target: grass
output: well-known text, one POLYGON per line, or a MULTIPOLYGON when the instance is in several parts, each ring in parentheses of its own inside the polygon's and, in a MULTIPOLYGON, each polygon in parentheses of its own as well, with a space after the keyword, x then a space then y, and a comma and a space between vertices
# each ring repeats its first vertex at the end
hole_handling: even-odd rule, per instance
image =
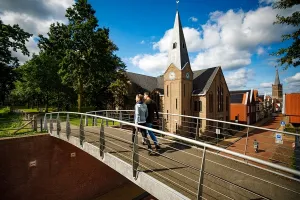
POLYGON ((1 108, 0 111, 0 137, 15 137, 17 136, 32 135, 37 133, 31 129, 31 124, 28 125, 16 133, 13 132, 17 131, 15 130, 29 121, 22 121, 22 117, 20 114, 14 113, 9 113, 10 109, 6 107, 7 108, 1 108))

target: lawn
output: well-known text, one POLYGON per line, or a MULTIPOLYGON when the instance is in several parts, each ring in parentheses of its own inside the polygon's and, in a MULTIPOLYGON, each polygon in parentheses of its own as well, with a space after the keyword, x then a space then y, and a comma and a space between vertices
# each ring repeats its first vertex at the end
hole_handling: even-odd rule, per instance
POLYGON ((6 107, 4 108, 0 108, 0 137, 13 137, 25 135, 29 135, 36 134, 36 132, 32 130, 31 125, 31 124, 28 125, 23 128, 16 133, 13 133, 19 128, 29 122, 27 121, 23 121, 21 115, 16 113, 9 113, 10 109, 6 107))

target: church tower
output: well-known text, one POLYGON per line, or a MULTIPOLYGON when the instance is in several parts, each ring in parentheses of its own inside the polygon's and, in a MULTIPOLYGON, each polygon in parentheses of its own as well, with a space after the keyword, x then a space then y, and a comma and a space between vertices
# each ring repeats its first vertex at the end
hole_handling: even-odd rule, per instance
MULTIPOLYGON (((168 113, 184 115, 191 115, 191 101, 193 86, 193 73, 191 69, 188 53, 185 40, 181 23, 180 18, 178 10, 176 13, 174 25, 173 30, 173 34, 171 42, 169 46, 168 59, 168 67, 164 74, 164 107, 163 109, 165 113, 168 113)), ((167 122, 167 131, 180 134, 188 134, 188 130, 186 133, 178 133, 177 129, 185 130, 181 127, 188 126, 187 119, 182 117, 174 116, 168 116, 168 119, 165 115, 165 119, 167 122)))
POLYGON ((278 75, 278 70, 276 70, 276 74, 274 84, 272 86, 272 97, 273 99, 277 99, 282 102, 283 95, 282 88, 282 84, 280 84, 279 73, 278 75))

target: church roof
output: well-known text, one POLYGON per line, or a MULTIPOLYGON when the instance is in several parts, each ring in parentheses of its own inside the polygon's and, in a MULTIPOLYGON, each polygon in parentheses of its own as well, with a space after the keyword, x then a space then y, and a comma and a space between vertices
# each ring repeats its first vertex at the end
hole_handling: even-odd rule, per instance
MULTIPOLYGON (((211 68, 194 71, 193 82, 193 94, 205 95, 206 92, 210 87, 216 75, 218 70, 221 67, 215 67, 211 68)), ((158 90, 161 94, 164 94, 164 77, 163 75, 156 77, 149 76, 130 72, 126 72, 126 74, 130 82, 132 82, 138 85, 144 89, 150 92, 154 90, 158 90)))
POLYGON ((177 10, 174 23, 172 39, 170 45, 169 43, 168 61, 168 65, 169 67, 172 63, 179 69, 183 69, 186 64, 186 63, 190 63, 187 49, 184 35, 180 18, 179 12, 177 10))
POLYGON ((276 70, 276 74, 275 78, 274 85, 279 85, 280 84, 279 73, 278 75, 278 70, 276 70))

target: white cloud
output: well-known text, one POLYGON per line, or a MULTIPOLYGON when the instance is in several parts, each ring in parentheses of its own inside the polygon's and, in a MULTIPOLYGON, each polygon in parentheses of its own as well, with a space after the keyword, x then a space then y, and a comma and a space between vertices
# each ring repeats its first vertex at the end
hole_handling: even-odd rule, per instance
POLYGON ((259 0, 259 4, 271 4, 275 2, 276 1, 278 0, 259 0))
POLYGON ((272 88, 272 84, 274 83, 271 82, 262 82, 264 83, 260 83, 260 87, 263 88, 272 88))
POLYGON ((194 71, 195 70, 200 69, 204 69, 209 67, 222 66, 222 69, 236 69, 250 64, 251 62, 251 54, 247 51, 243 50, 239 51, 235 49, 230 46, 221 46, 217 47, 211 48, 203 52, 198 54, 194 60, 193 60, 191 65, 194 71))
MULTIPOLYGON (((20 27, 33 35, 26 44, 26 45, 32 56, 33 53, 38 54, 38 50, 36 42, 34 40, 39 33, 45 35, 49 30, 50 24, 57 22, 66 22, 65 14, 65 10, 73 4, 75 0, 30 0, 32 1, 16 0, 13 1, 9 0, 2 0, 0 3, 1 10, 0 17, 3 23, 12 25, 15 24, 19 24, 20 27)), ((31 57, 24 56, 21 52, 12 52, 13 55, 18 57, 21 63, 23 63, 31 57)))
POLYGON ((145 41, 143 40, 139 43, 141 44, 145 44, 145 41))
POLYGON ((189 18, 189 20, 191 20, 193 22, 197 22, 199 20, 197 18, 192 16, 192 17, 189 18))
POLYGON ((160 74, 165 70, 167 63, 167 53, 157 53, 157 54, 150 55, 152 54, 141 54, 134 57, 130 59, 133 65, 140 67, 142 69, 147 72, 150 72, 158 74, 158 73, 160 74))
POLYGON ((258 47, 257 50, 257 54, 260 55, 265 54, 265 49, 262 47, 258 47))
POLYGON ((299 82, 300 84, 300 72, 297 73, 293 76, 289 77, 285 79, 285 82, 290 83, 299 82))
MULTIPOLYGON (((295 11, 300 9, 300 4, 292 8, 284 10, 275 10, 270 6, 259 7, 255 10, 251 10, 247 12, 241 10, 237 11, 229 10, 226 12, 217 11, 210 13, 208 21, 198 29, 188 27, 184 27, 183 30, 187 46, 189 52, 194 52, 198 53, 195 57, 191 64, 193 69, 199 69, 217 66, 221 66, 225 69, 235 69, 242 68, 250 64, 251 64, 251 55, 255 53, 260 55, 266 52, 264 46, 267 46, 275 42, 281 42, 281 35, 289 32, 295 29, 293 26, 273 25, 273 23, 276 19, 276 14, 284 15, 288 15, 295 11)), ((166 53, 171 45, 172 29, 168 29, 159 41, 153 43, 153 49, 157 50, 161 53, 166 53)), ((148 59, 150 54, 145 54, 148 59)), ((143 55, 138 55, 141 60, 143 55)), ((155 72, 155 67, 150 68, 155 72)), ((151 60, 149 60, 149 65, 151 65, 151 60)), ((141 68, 143 67, 136 65, 141 68)))
POLYGON ((231 72, 227 75, 225 75, 226 81, 228 86, 230 90, 235 89, 241 89, 247 87, 247 84, 249 80, 253 79, 254 73, 254 71, 250 69, 242 68, 243 69, 239 69, 233 72, 231 72))

